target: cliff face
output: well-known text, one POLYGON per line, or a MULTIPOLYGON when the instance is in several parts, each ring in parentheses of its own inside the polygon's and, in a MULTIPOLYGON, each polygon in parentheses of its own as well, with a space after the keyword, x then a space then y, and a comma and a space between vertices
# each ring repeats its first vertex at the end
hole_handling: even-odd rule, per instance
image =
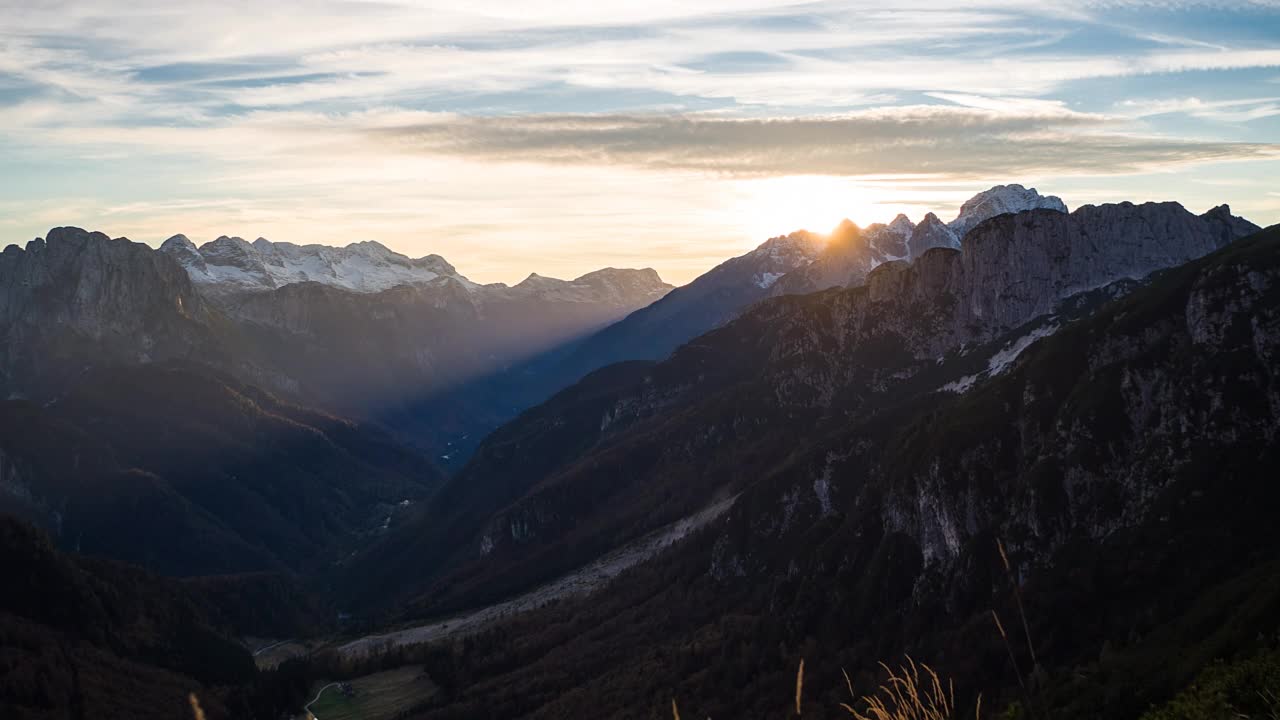
POLYGON ((1226 206, 1197 217, 1176 203, 1148 203, 1141 205, 1126 204, 1082 207, 1070 214, 1043 211, 1000 217, 973 230, 966 238, 961 267, 956 270, 961 296, 958 319, 961 323, 1008 326, 1033 315, 1049 312, 1060 299, 1124 278, 1137 279, 1159 269, 1174 266, 1208 253, 1260 228, 1230 214, 1226 206))
POLYGON ((63 326, 95 339, 109 335, 139 332, 181 319, 205 320, 205 306, 182 269, 146 246, 123 239, 112 240, 100 233, 91 233, 75 228, 54 228, 45 239, 32 240, 24 249, 10 244, 0 256, 0 321, 8 325, 49 323, 63 326))
POLYGON ((848 387, 861 383, 876 391, 923 373, 934 374, 937 360, 960 349, 983 346, 1038 318, 1053 316, 1068 298, 1106 292, 1118 283, 1130 283, 1157 270, 1182 264, 1224 246, 1254 226, 1230 215, 1225 207, 1197 217, 1175 203, 1124 204, 1080 208, 1070 215, 1044 209, 994 218, 970 231, 963 251, 935 247, 913 262, 897 261, 880 265, 869 274, 865 288, 833 294, 818 313, 807 303, 767 305, 756 310, 771 330, 773 362, 796 366, 779 384, 776 395, 790 402, 805 404, 835 399, 848 387), (880 353, 868 354, 867 348, 893 347, 897 354, 884 361, 880 353))
POLYGON ((116 362, 136 363, 185 356, 208 343, 209 309, 179 265, 144 245, 74 228, 54 228, 45 239, 32 240, 24 249, 11 244, 0 255, 0 390, 23 393, 34 387, 55 385, 89 365, 116 362))

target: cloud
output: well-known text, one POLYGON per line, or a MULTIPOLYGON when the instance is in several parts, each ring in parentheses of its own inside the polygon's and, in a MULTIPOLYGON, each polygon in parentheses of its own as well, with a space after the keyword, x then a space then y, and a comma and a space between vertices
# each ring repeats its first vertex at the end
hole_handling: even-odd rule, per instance
POLYGON ((1072 112, 1056 105, 995 104, 990 108, 922 105, 889 107, 827 117, 727 118, 710 115, 555 115, 492 117, 441 116, 427 123, 371 130, 374 136, 400 150, 490 160, 519 160, 558 164, 625 165, 645 168, 692 170, 748 176, 818 174, 849 176, 926 174, 961 176, 1002 176, 1032 172, 1040 174, 1121 174, 1207 161, 1280 158, 1280 145, 1195 140, 1105 132, 1112 121, 1103 116, 1072 112))
POLYGON ((1193 117, 1223 122, 1247 122, 1280 115, 1280 97, 1244 98, 1239 99, 1206 101, 1195 97, 1139 100, 1126 100, 1117 104, 1117 111, 1138 118, 1170 114, 1185 114, 1193 117))
MULTIPOLYGON (((1275 2, 1160 2, 1116 0, 1058 4, 1032 0, 921 0, 887 6, 882 0, 600 0, 584 4, 553 0, 287 0, 255 5, 245 0, 0 0, 0 175, 22 178, 0 197, 0 225, 15 230, 107 218, 147 237, 208 232, 339 242, 375 237, 415 253, 444 252, 470 272, 524 274, 557 252, 569 275, 658 246, 652 237, 677 238, 689 273, 759 241, 758 230, 788 231, 770 217, 744 222, 790 174, 864 202, 937 208, 992 182, 1035 179, 1048 189, 1097 181, 1119 196, 1156 193, 1214 169, 1133 178, 1126 174, 1220 161, 1275 158, 1277 99, 1269 97, 1280 48, 1264 31, 1280 22, 1275 2)), ((1264 175, 1269 163, 1222 169, 1264 175)))
MULTIPOLYGON (((141 121, 173 117, 179 104, 188 116, 219 112, 225 107, 313 107, 318 104, 397 104, 437 108, 466 96, 504 94, 507 105, 535 104, 540 90, 554 84, 582 91, 641 90, 681 97, 726 100, 749 106, 839 108, 862 106, 887 94, 938 92, 978 95, 1040 95, 1079 79, 1280 66, 1280 48, 1189 39, 1153 50, 1139 40, 1168 35, 1117 28, 1117 37, 1131 36, 1135 42, 1099 48, 1059 46, 1060 41, 1105 25, 1107 11, 1139 7, 1150 13, 1193 7, 1194 3, 1110 3, 1063 10, 1026 0, 928 1, 895 8, 867 0, 816 3, 751 1, 562 3, 540 0, 462 4, 411 0, 281 0, 249 13, 241 0, 115 3, 84 0, 9 3, 0 0, 0 12, 17 20, 0 29, 0 69, 50 89, 93 101, 113 116, 130 111, 141 121)), ((1216 4, 1223 10, 1264 6, 1245 2, 1216 4)))

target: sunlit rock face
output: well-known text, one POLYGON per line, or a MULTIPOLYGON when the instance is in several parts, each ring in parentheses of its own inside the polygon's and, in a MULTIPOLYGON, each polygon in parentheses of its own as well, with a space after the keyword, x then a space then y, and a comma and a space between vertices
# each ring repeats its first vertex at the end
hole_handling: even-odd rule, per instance
POLYGON ((956 219, 947 224, 958 239, 962 240, 969 231, 985 220, 1003 214, 1020 212, 1037 209, 1046 209, 1066 213, 1068 209, 1064 202, 1056 196, 1042 196, 1033 188, 1026 188, 1018 184, 995 186, 974 196, 964 203, 956 219))
POLYGON ((908 245, 915 226, 905 215, 900 214, 889 224, 876 223, 862 229, 846 219, 830 236, 821 254, 809 264, 798 268, 781 279, 774 288, 774 295, 804 293, 836 287, 860 284, 871 269, 882 263, 907 257, 909 253, 908 245))
POLYGON ((918 225, 901 213, 889 224, 873 224, 862 230, 847 220, 833 232, 821 254, 811 263, 795 270, 776 284, 772 295, 799 294, 838 287, 862 284, 871 270, 883 263, 901 259, 916 259, 934 247, 960 249, 965 235, 983 222, 999 215, 1042 209, 1066 213, 1067 207, 1058 197, 1041 195, 1033 188, 1029 189, 1017 184, 995 186, 974 196, 964 203, 957 217, 947 224, 934 213, 927 213, 918 225))

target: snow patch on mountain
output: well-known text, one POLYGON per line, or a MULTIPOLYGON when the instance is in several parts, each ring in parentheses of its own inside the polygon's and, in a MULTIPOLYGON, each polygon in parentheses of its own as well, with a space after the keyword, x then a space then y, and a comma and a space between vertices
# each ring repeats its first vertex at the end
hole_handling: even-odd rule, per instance
POLYGON ((163 243, 160 250, 169 254, 183 266, 195 283, 221 291, 264 291, 290 284, 311 281, 359 292, 376 292, 400 285, 419 285, 450 277, 469 289, 480 287, 459 274, 450 264, 436 254, 413 260, 376 242, 369 241, 338 247, 314 244, 302 245, 259 238, 252 243, 241 238, 224 236, 198 247, 183 235, 175 235, 163 243))
POLYGON ((766 272, 757 276, 756 281, 757 286, 761 288, 769 288, 779 279, 785 275, 785 273, 770 272, 766 272))
POLYGON ((997 376, 1007 370, 1023 351, 1036 341, 1054 334, 1060 327, 1056 321, 1034 328, 1031 332, 1010 342, 989 359, 987 368, 982 372, 964 377, 943 386, 940 390, 961 394, 965 393, 981 380, 997 376))
POLYGON ((272 242, 261 237, 251 243, 240 238, 224 236, 198 247, 184 235, 176 235, 163 242, 160 250, 175 259, 202 290, 219 295, 270 291, 294 283, 314 282, 362 293, 375 293, 399 286, 433 286, 454 282, 480 301, 533 300, 574 303, 597 303, 613 306, 640 306, 659 299, 672 289, 653 269, 625 269, 605 268, 568 281, 533 274, 514 287, 499 283, 480 285, 467 279, 438 254, 412 259, 371 240, 342 247, 272 242))

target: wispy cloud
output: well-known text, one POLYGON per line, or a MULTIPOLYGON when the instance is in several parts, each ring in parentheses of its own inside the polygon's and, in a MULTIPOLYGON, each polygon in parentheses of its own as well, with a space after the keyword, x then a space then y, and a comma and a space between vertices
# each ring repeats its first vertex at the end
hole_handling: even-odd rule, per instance
POLYGON ((1019 106, 993 102, 990 109, 938 106, 912 106, 878 109, 827 117, 732 119, 711 116, 625 115, 595 116, 443 117, 416 126, 383 128, 374 132, 402 149, 475 158, 521 159, 540 162, 602 165, 623 164, 656 169, 675 168, 748 175, 825 174, 845 176, 923 174, 964 176, 1015 175, 1030 172, 1053 174, 1124 173, 1213 160, 1270 159, 1280 157, 1280 145, 1188 140, 1107 132, 1076 132, 1085 128, 1103 128, 1112 122, 1104 117, 1067 111, 1057 106, 1019 106))
POLYGON ((1157 115, 1184 114, 1194 117, 1225 122, 1247 122, 1280 115, 1280 97, 1245 98, 1228 100, 1208 101, 1193 97, 1121 101, 1117 106, 1118 111, 1136 117, 1148 117, 1157 115))
POLYGON ((600 0, 587 4, 540 0, 282 0, 264 5, 238 0, 0 0, 0 175, 22 179, 0 190, 6 225, 33 231, 56 211, 108 219, 147 234, 236 224, 239 234, 296 233, 337 241, 359 237, 445 243, 484 266, 514 253, 497 228, 518 224, 531 245, 526 258, 552 253, 575 272, 651 247, 655 215, 663 216, 662 234, 716 239, 663 256, 712 264, 727 247, 760 239, 736 219, 789 176, 825 176, 784 197, 797 205, 819 182, 833 203, 847 190, 866 212, 887 212, 902 197, 913 207, 950 203, 979 184, 1035 176, 1049 185, 1081 183, 1082 201, 1150 191, 1128 175, 1159 172, 1170 190, 1192 186, 1168 178, 1229 162, 1251 177, 1276 168, 1280 99, 1270 93, 1280 61, 1280 6, 1271 0, 1203 3, 1112 0, 1063 4, 1026 0, 923 0, 895 6, 876 0, 600 0))

